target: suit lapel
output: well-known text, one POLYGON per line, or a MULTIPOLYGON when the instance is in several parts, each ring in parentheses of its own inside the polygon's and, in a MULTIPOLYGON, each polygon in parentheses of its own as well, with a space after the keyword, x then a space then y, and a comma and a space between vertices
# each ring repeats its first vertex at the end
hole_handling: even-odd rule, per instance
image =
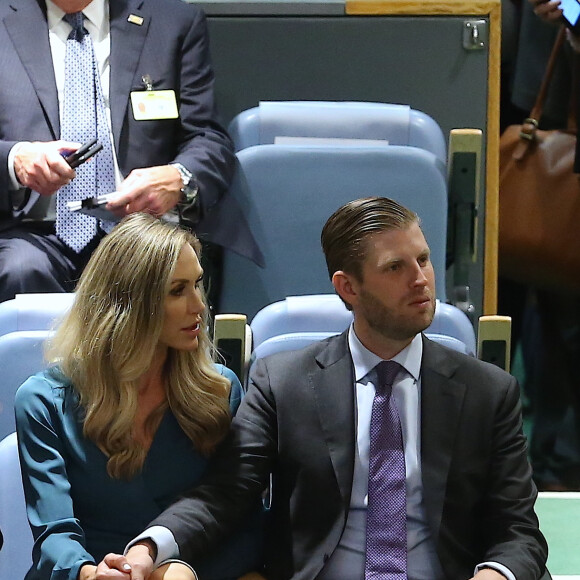
POLYGON ((135 87, 135 76, 151 20, 150 13, 144 8, 145 0, 110 0, 110 29, 111 39, 110 68, 111 72, 110 83, 110 97, 111 119, 115 150, 119 151, 121 129, 129 104, 128 96, 135 87))
POLYGON ((421 454, 423 493, 428 522, 435 538, 439 535, 448 476, 465 390, 465 385, 453 379, 458 364, 449 359, 442 347, 424 338, 424 347, 421 372, 421 454))
POLYGON ((4 24, 20 59, 29 77, 45 115, 50 130, 54 139, 58 139, 60 131, 59 122, 58 98, 50 47, 45 9, 43 3, 36 0, 13 0, 13 12, 7 15, 4 20, 4 24))
POLYGON ((354 373, 353 366, 347 343, 347 330, 339 336, 329 341, 325 349, 320 352, 316 359, 319 369, 309 376, 310 386, 314 393, 319 418, 334 469, 340 492, 345 502, 350 501, 353 480, 355 437, 354 412, 354 373))

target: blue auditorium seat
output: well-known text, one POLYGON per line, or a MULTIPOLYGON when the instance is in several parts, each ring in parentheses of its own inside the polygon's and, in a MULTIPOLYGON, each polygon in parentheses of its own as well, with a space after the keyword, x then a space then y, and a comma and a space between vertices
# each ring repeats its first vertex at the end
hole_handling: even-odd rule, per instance
POLYGON ((392 197, 414 210, 422 217, 424 231, 432 249, 438 287, 438 298, 446 302, 445 275, 445 247, 447 235, 447 171, 446 140, 439 126, 431 117, 406 105, 369 102, 304 101, 265 102, 237 115, 228 127, 237 151, 238 167, 229 195, 216 214, 214 226, 224 231, 232 230, 228 204, 241 210, 264 256, 263 269, 228 250, 224 255, 224 277, 219 305, 219 312, 246 314, 250 320, 260 308, 291 295, 332 292, 320 250, 319 235, 325 220, 341 205, 355 198, 369 196, 392 197))
POLYGON ((45 368, 44 355, 44 341, 51 335, 51 331, 72 305, 74 293, 31 293, 18 295, 13 299, 0 303, 0 366, 2 373, 0 380, 0 438, 4 437, 15 430, 13 407, 13 401, 16 390, 28 377, 45 368))
POLYGON ((422 227, 431 249, 437 284, 437 296, 442 302, 446 302, 445 273, 447 218, 447 186, 442 161, 429 151, 407 146, 261 145, 244 149, 237 154, 238 166, 230 191, 245 216, 265 259, 264 269, 232 252, 224 251, 223 280, 219 306, 220 312, 246 314, 250 320, 263 307, 291 295, 332 293, 333 289, 328 276, 320 244, 320 233, 328 217, 341 205, 353 199, 369 196, 384 196, 393 198, 417 212, 422 220, 422 227))

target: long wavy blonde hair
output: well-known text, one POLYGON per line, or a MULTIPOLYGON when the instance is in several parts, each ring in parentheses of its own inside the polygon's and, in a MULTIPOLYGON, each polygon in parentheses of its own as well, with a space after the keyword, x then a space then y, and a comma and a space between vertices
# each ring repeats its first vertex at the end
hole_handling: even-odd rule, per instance
MULTIPOLYGON (((98 445, 109 457, 107 467, 110 476, 120 479, 130 479, 142 469, 147 450, 135 439, 134 428, 137 410, 139 380, 152 362, 163 324, 164 302, 178 257, 183 247, 189 243, 200 258, 200 243, 191 233, 146 214, 133 214, 122 221, 100 244, 92 256, 77 286, 73 306, 58 328, 47 351, 49 361, 58 365, 79 394, 79 401, 84 413, 84 434, 98 445)), ((207 332, 207 308, 204 313, 198 348, 194 351, 179 351, 170 348, 164 368, 166 402, 153 412, 146 422, 146 429, 152 433, 158 425, 168 405, 185 433, 201 453, 208 456, 226 433, 230 420, 228 397, 230 381, 218 373, 212 363, 213 348, 207 332)))

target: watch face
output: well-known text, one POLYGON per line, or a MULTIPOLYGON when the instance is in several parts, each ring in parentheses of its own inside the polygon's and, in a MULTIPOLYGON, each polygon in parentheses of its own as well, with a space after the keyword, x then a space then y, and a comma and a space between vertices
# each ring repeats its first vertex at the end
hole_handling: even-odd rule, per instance
POLYGON ((182 202, 187 204, 191 204, 196 200, 198 192, 198 186, 196 180, 193 178, 189 180, 189 184, 183 188, 181 192, 182 196, 182 202))
POLYGON ((196 190, 187 189, 183 192, 183 196, 185 199, 186 203, 190 204, 191 203, 195 200, 196 196, 196 190))

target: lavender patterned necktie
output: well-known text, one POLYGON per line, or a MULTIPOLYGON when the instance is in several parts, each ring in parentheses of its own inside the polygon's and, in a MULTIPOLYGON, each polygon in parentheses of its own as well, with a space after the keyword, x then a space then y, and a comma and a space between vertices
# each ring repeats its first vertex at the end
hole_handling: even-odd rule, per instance
POLYGON ((407 554, 405 462, 401 426, 395 402, 391 395, 393 381, 400 368, 399 364, 393 361, 383 361, 375 367, 377 376, 377 386, 372 408, 370 431, 369 471, 366 546, 365 580, 407 580, 407 554))
POLYGON ((91 217, 69 211, 66 205, 68 201, 79 200, 115 191, 115 173, 104 100, 101 88, 97 61, 95 57, 91 38, 84 26, 84 15, 80 12, 65 15, 64 19, 73 27, 66 44, 64 98, 62 116, 61 139, 83 143, 96 137, 103 146, 103 150, 94 158, 76 168, 76 176, 69 185, 62 187, 57 194, 56 232, 60 239, 78 253, 93 239, 97 232, 97 220, 91 217))

